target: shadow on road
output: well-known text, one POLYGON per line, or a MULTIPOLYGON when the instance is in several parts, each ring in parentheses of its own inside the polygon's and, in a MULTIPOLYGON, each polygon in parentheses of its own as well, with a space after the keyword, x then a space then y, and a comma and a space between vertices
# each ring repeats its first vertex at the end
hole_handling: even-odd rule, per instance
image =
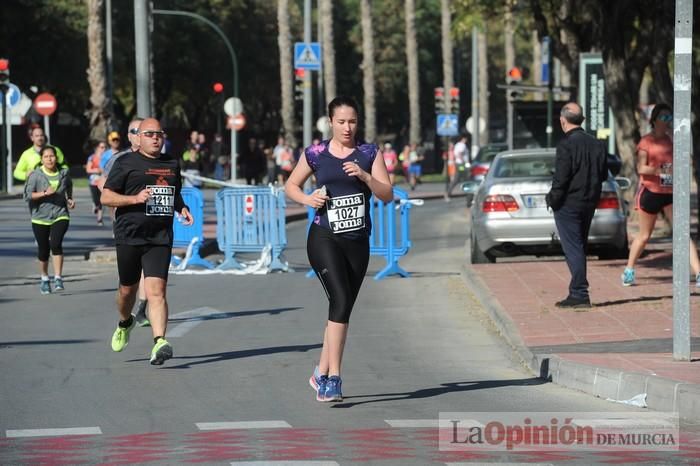
MULTIPOLYGON (((181 356, 173 358, 173 361, 190 360, 198 359, 197 361, 187 362, 178 365, 163 367, 161 369, 185 369, 200 365, 258 356, 283 353, 300 352, 306 352, 312 350, 322 348, 322 343, 317 344, 305 345, 294 345, 273 347, 245 350, 189 356, 181 356)), ((145 358, 128 360, 127 362, 140 362, 146 360, 145 358)))
POLYGON ((169 318, 167 322, 176 323, 180 323, 194 321, 202 321, 224 319, 236 317, 241 317, 270 314, 271 315, 278 315, 284 312, 293 311, 303 309, 303 307, 285 307, 281 308, 267 309, 244 311, 230 312, 220 312, 207 315, 201 315, 176 318, 169 318))
POLYGON ((471 381, 448 383, 444 383, 437 387, 421 389, 410 392, 388 393, 381 394, 359 395, 343 397, 345 400, 359 398, 376 398, 364 401, 346 402, 333 405, 332 408, 350 408, 357 405, 394 401, 409 400, 429 398, 451 393, 488 389, 510 386, 534 386, 548 383, 547 381, 532 377, 534 378, 503 380, 471 381))
POLYGON ((74 344, 91 343, 101 341, 94 339, 71 339, 69 340, 47 340, 25 341, 16 341, 0 342, 0 349, 10 348, 17 346, 24 346, 47 345, 53 345, 74 344))

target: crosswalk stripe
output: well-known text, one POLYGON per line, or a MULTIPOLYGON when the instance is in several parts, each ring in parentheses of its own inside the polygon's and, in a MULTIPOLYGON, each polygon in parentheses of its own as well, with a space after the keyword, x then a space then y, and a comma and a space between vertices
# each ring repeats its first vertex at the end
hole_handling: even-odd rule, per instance
POLYGON ((78 427, 74 428, 57 428, 35 429, 6 430, 6 438, 32 437, 64 436, 67 435, 101 435, 103 431, 98 427, 78 427))
POLYGON ((281 420, 274 420, 270 421, 250 421, 228 422, 204 422, 195 424, 199 430, 215 430, 238 429, 255 429, 278 428, 291 428, 292 426, 286 422, 281 420))

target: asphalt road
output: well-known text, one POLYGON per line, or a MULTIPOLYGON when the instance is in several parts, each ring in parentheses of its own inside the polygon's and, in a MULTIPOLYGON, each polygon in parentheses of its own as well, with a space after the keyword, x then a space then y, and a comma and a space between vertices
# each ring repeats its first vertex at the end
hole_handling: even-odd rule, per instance
MULTIPOLYGON (((307 381, 319 354, 327 307, 324 291, 316 279, 307 278, 303 223, 289 224, 287 258, 297 272, 250 276, 213 275, 201 276, 172 275, 168 287, 170 309, 169 338, 176 356, 160 368, 147 364, 152 341, 149 328, 135 328, 129 346, 121 353, 113 353, 108 344, 118 318, 113 302, 117 277, 115 264, 92 264, 82 257, 87 248, 111 242, 109 229, 96 227, 83 192, 66 239, 66 291, 41 297, 26 206, 19 201, 2 201, 0 231, 0 304, 2 320, 0 327, 0 464, 393 464, 499 463, 593 464, 610 459, 596 454, 488 453, 440 451, 437 440, 437 420, 443 412, 635 412, 639 410, 545 383, 526 372, 490 325, 487 315, 469 292, 459 269, 464 261, 468 222, 463 202, 432 201, 412 210, 412 250, 400 263, 412 276, 374 281, 372 277, 383 265, 381 258, 372 258, 369 272, 352 317, 343 370, 344 403, 317 403, 307 381)), ((700 447, 693 427, 684 428, 683 436, 692 453, 632 455, 629 462, 695 463, 700 447)))

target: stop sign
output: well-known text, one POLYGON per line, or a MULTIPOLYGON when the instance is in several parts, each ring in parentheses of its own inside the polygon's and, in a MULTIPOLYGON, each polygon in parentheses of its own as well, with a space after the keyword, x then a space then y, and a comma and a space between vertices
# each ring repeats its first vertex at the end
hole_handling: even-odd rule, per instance
POLYGON ((52 115, 55 111, 57 107, 57 102, 55 98, 52 94, 48 93, 42 93, 37 96, 34 101, 34 106, 37 112, 38 113, 43 116, 47 116, 52 115))
POLYGON ((238 114, 233 116, 229 116, 227 120, 227 127, 236 131, 240 131, 245 127, 246 123, 246 117, 242 114, 238 114))
POLYGON ((245 196, 244 205, 244 211, 246 215, 252 215, 254 211, 254 196, 252 195, 247 195, 245 196))

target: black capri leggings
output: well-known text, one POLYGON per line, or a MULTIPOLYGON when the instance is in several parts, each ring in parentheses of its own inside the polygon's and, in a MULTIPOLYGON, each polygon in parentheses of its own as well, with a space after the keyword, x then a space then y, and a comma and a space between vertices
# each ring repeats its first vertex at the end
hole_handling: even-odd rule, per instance
POLYGON ((96 209, 102 209, 101 200, 101 192, 99 188, 97 186, 93 185, 89 185, 93 203, 96 209))
POLYGON ((32 227, 35 238, 38 245, 38 252, 37 256, 40 261, 44 262, 48 261, 51 252, 54 256, 63 255, 62 242, 69 226, 69 220, 60 220, 50 225, 44 225, 32 223, 32 227))
POLYGON ((338 323, 348 323, 353 306, 357 297, 368 266, 369 258, 369 239, 353 240, 340 237, 329 230, 312 223, 309 232, 307 243, 307 253, 310 264, 316 273, 323 286, 329 301, 329 315, 328 320, 338 323))

